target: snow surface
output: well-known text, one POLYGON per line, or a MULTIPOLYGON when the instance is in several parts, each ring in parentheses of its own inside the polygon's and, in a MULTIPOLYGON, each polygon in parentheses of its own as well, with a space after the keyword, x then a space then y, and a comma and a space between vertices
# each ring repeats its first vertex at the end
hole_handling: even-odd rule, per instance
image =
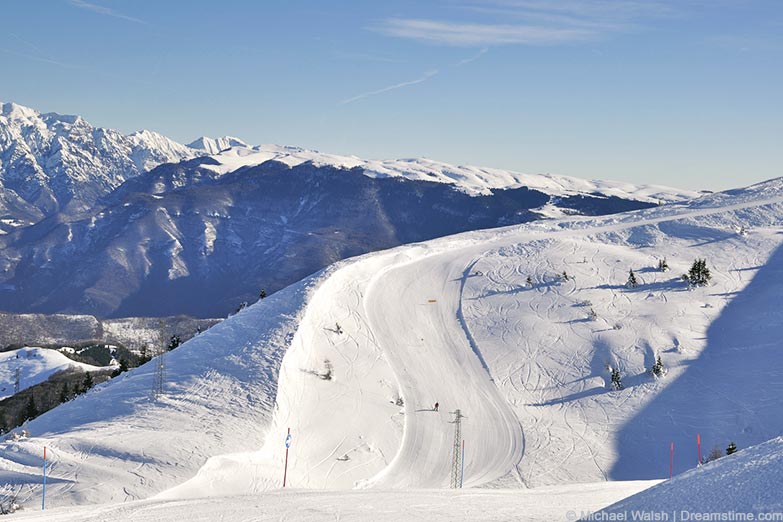
MULTIPOLYGON (((783 431, 783 375, 777 337, 783 318, 776 312, 782 285, 783 180, 775 180, 748 188, 622 215, 541 222, 449 237, 349 259, 251 306, 167 355, 167 393, 151 402, 152 363, 28 423, 32 437, 2 442, 0 481, 27 482, 30 499, 37 494, 37 467, 44 444, 53 450, 50 494, 56 506, 158 497, 154 506, 204 506, 205 502, 183 500, 259 493, 280 487, 285 455, 284 439, 289 427, 293 437, 287 469, 290 488, 444 488, 449 484, 454 426, 450 412, 459 407, 464 415, 465 485, 492 488, 532 488, 531 495, 549 486, 621 479, 658 479, 667 477, 669 441, 676 444, 675 474, 695 467, 687 452, 700 432, 705 449, 734 440, 742 448, 768 440, 783 431), (678 279, 696 257, 705 257, 714 277, 710 286, 690 289, 678 279), (612 392, 607 385, 610 367, 620 369, 626 389, 612 392), (656 355, 661 356, 668 373, 657 380, 647 373, 656 355), (635 290, 624 287, 631 267, 642 283, 635 290), (659 273, 653 267, 665 256, 672 271, 659 273)), ((496 493, 471 491, 478 498, 490 499, 496 493)), ((427 492, 408 492, 409 502, 427 492)))
POLYGON ((783 499, 779 488, 783 481, 783 436, 743 450, 704 465, 619 502, 594 515, 595 519, 603 515, 637 512, 669 514, 672 521, 677 516, 682 519, 682 513, 719 514, 776 514, 778 518, 769 518, 769 520, 783 520, 783 499))
POLYGON ((547 521, 565 521, 569 514, 594 511, 614 501, 649 487, 654 481, 614 482, 547 487, 531 490, 491 490, 487 489, 453 490, 296 490, 288 489, 248 496, 165 501, 153 500, 129 502, 118 505, 104 505, 52 510, 52 498, 48 494, 46 512, 37 511, 40 506, 15 514, 13 520, 63 522, 101 522, 118 520, 140 522, 187 521, 191 522, 306 521, 378 522, 423 521, 432 522, 465 520, 534 522, 547 521))
POLYGON ((45 381, 53 374, 72 368, 90 372, 114 368, 113 366, 99 367, 74 361, 62 353, 56 350, 33 347, 26 347, 0 353, 0 400, 14 395, 16 371, 19 370, 20 391, 45 381))
MULTIPOLYGON (((651 202, 663 202, 682 201, 698 197, 701 193, 654 185, 637 185, 625 182, 596 180, 590 181, 564 176, 548 174, 525 174, 499 169, 470 166, 455 166, 424 158, 389 160, 365 160, 355 156, 344 156, 324 153, 300 148, 274 145, 260 145, 256 147, 236 146, 211 156, 220 165, 202 165, 208 169, 223 174, 248 166, 254 166, 272 160, 295 166, 307 162, 320 166, 327 165, 345 169, 360 168, 370 177, 402 177, 408 179, 453 184, 470 194, 489 194, 491 189, 526 187, 540 190, 546 193, 562 195, 592 193, 651 202)), ((212 151, 215 147, 198 145, 205 150, 212 151)))

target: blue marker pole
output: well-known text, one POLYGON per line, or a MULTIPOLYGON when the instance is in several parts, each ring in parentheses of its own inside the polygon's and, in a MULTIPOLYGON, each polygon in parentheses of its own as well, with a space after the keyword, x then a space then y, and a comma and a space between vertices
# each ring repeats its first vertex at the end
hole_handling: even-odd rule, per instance
POLYGON ((45 508, 45 504, 46 484, 46 447, 44 447, 43 470, 43 482, 42 505, 42 510, 46 509, 45 508))
POLYGON ((465 442, 463 438, 462 445, 462 452, 461 467, 460 488, 462 488, 462 486, 464 478, 464 467, 465 447, 465 442))
POLYGON ((292 438, 290 432, 290 426, 288 429, 288 433, 285 440, 286 453, 285 454, 285 465, 284 469, 283 488, 285 488, 286 484, 287 475, 288 457, 289 450, 291 443, 292 438))

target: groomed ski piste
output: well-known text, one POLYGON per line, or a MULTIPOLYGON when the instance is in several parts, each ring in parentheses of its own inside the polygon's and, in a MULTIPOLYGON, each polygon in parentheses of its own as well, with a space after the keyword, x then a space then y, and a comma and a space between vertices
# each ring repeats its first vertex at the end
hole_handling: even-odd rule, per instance
MULTIPOLYGON (((783 364, 778 339, 783 317, 778 310, 783 281, 783 180, 636 212, 597 218, 563 219, 458 235, 345 260, 257 303, 165 355, 165 394, 153 399, 154 361, 42 416, 25 426, 30 436, 3 441, 0 483, 18 484, 18 498, 28 511, 19 520, 40 518, 41 470, 43 447, 48 447, 47 520, 213 520, 217 512, 226 520, 306 519, 553 520, 612 504, 669 477, 670 444, 675 443, 673 474, 696 483, 712 464, 683 475, 697 465, 696 435, 700 435, 704 454, 731 441, 746 449, 783 433, 783 364), (465 450, 463 490, 449 491, 456 408, 461 410, 465 450), (696 258, 705 258, 713 278, 708 286, 691 287, 680 279, 696 258), (281 491, 285 458, 285 436, 291 430, 286 490, 281 491), (609 368, 619 369, 625 389, 613 390, 609 368), (648 373, 659 355, 666 373, 659 378, 648 373), (639 281, 636 289, 625 286, 631 268, 639 281), (665 257, 670 271, 655 268, 665 257)), ((781 504, 781 492, 752 504, 759 512, 781 504)), ((736 454, 717 464, 741 463, 736 454)))

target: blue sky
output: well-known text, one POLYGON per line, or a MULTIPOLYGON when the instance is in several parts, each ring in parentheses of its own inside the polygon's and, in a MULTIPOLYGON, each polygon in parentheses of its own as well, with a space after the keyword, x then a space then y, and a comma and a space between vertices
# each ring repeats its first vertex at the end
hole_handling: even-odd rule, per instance
POLYGON ((562 0, 300 1, 4 0, 0 18, 0 100, 12 101, 44 111, 80 114, 93 124, 129 132, 147 127, 186 143, 201 135, 236 135, 251 143, 278 143, 370 158, 427 157, 453 163, 498 167, 521 171, 712 189, 740 186, 783 174, 783 2, 776 0, 562 0))

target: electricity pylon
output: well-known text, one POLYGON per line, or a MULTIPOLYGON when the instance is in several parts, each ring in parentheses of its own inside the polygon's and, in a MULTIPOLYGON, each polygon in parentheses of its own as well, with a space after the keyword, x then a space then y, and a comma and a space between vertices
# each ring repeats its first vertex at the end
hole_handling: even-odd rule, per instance
POLYGON ((454 440, 453 445, 452 464, 450 485, 451 489, 462 488, 462 447, 461 424, 461 419, 466 418, 461 414, 461 410, 459 409, 450 413, 456 417, 451 421, 455 426, 454 440))

